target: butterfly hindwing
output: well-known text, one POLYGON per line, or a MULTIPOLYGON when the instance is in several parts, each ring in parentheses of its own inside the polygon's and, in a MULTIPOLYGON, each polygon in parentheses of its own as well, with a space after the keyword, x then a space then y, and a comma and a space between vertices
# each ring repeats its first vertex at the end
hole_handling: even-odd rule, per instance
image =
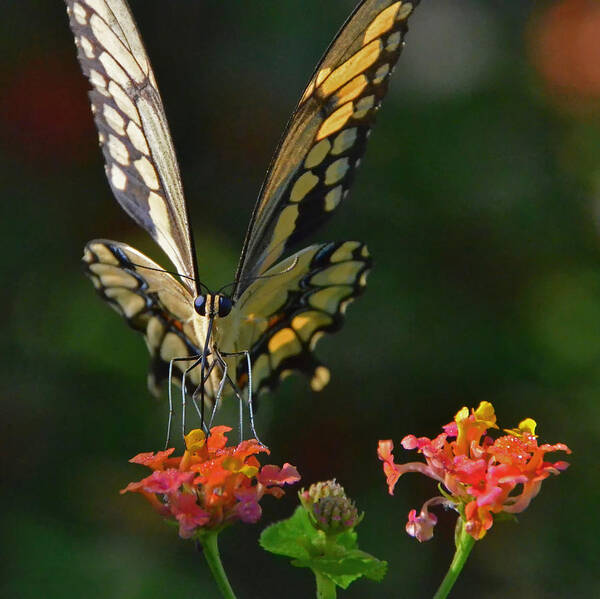
MULTIPOLYGON (((198 356, 200 352, 196 331, 190 324, 193 308, 193 299, 188 290, 170 274, 163 271, 160 266, 138 251, 124 243, 106 240, 92 240, 86 245, 83 258, 84 268, 101 297, 120 313, 133 328, 143 333, 151 358, 149 385, 154 394, 160 394, 159 385, 168 375, 168 364, 170 359, 198 356)), ((174 372, 176 379, 180 378, 180 373, 193 362, 178 361, 174 372)), ((199 371, 191 371, 190 384, 194 388, 199 382, 199 371)))
MULTIPOLYGON (((329 371, 317 361, 313 354, 317 342, 323 334, 337 331, 343 324, 345 309, 364 289, 371 262, 366 246, 359 242, 348 241, 309 246, 271 268, 266 274, 269 278, 257 280, 246 291, 238 301, 242 319, 235 342, 236 346, 250 348, 254 393, 274 389, 280 380, 295 370, 300 371, 308 376, 313 390, 319 390, 329 382, 329 371)), ((238 376, 242 385, 246 383, 244 363, 238 367, 238 376)))
POLYGON ((342 28, 316 69, 291 119, 269 170, 250 223, 238 269, 236 295, 240 296, 251 278, 269 268, 290 245, 301 239, 329 215, 347 195, 357 167, 365 151, 368 135, 374 123, 375 115, 387 91, 389 77, 399 57, 407 29, 407 20, 418 1, 406 2, 383 0, 362 1, 342 28))
MULTIPOLYGON (((371 261, 366 246, 358 241, 310 245, 276 265, 266 273, 268 278, 256 280, 238 301, 238 325, 226 326, 220 346, 223 351, 238 351, 249 349, 252 366, 254 393, 275 389, 280 380, 295 370, 308 375, 313 390, 319 390, 329 382, 329 371, 312 355, 317 342, 323 334, 337 331, 342 326, 347 305, 363 291, 371 261)), ((160 383, 168 377, 168 364, 171 359, 190 357, 189 361, 176 361, 174 373, 176 380, 180 380, 182 371, 201 353, 202 344, 193 325, 193 303, 191 295, 176 279, 143 254, 124 243, 106 240, 93 240, 86 245, 83 260, 85 270, 101 297, 120 313, 133 328, 143 333, 151 356, 149 385, 154 394, 159 394, 160 383)), ((248 383, 246 361, 238 359, 238 383, 242 392, 248 383)), ((200 381, 198 368, 190 373, 189 390, 193 391, 200 381)))
MULTIPOLYGON (((127 213, 156 240, 180 273, 192 278, 196 276, 195 257, 178 166, 161 99, 151 67, 140 36, 128 6, 123 0, 67 0, 67 8, 83 72, 88 77, 93 89, 90 93, 91 104, 105 160, 106 174, 115 197, 127 213)), ((189 279, 181 280, 191 291, 194 287, 189 279)))

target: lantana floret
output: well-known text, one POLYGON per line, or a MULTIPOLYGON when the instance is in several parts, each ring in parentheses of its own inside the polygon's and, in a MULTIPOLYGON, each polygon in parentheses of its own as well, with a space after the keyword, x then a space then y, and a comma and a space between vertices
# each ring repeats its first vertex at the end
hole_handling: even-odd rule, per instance
POLYGON ((525 419, 515 429, 505 429, 505 434, 495 439, 487 434, 489 429, 498 429, 494 408, 490 402, 481 402, 478 408, 470 412, 465 406, 457 413, 453 421, 443 427, 443 432, 433 439, 408 435, 400 443, 405 450, 415 449, 424 456, 425 462, 413 462, 399 465, 394 462, 392 440, 379 441, 378 452, 391 495, 400 476, 408 472, 419 472, 439 482, 442 495, 425 502, 418 516, 416 510, 411 510, 406 527, 407 533, 421 541, 431 539, 437 519, 428 509, 436 504, 456 510, 464 521, 466 532, 476 539, 482 539, 493 524, 494 516, 501 513, 514 514, 522 512, 540 490, 542 481, 552 474, 557 475, 570 465, 565 461, 544 462, 545 453, 559 451, 571 452, 564 443, 539 445, 535 434, 536 422, 530 418, 525 419))
POLYGON ((246 440, 235 446, 227 446, 227 434, 232 428, 225 426, 217 426, 212 428, 208 436, 200 429, 193 430, 185 437, 186 449, 182 457, 172 457, 173 448, 164 451, 140 453, 129 461, 143 465, 153 470, 152 474, 137 482, 131 483, 120 492, 140 492, 162 516, 179 524, 179 535, 183 538, 192 538, 209 531, 217 531, 238 520, 247 523, 254 523, 260 519, 262 512, 260 501, 264 495, 272 495, 278 498, 284 494, 283 485, 298 482, 300 477, 296 468, 287 462, 281 467, 270 465, 262 466, 255 455, 270 451, 256 439, 246 440))

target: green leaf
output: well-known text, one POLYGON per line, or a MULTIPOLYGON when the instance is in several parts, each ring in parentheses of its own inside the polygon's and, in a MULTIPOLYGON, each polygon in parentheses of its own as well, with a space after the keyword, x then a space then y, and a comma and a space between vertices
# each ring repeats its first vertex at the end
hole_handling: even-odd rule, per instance
POLYGON ((307 559, 311 557, 311 546, 316 542, 324 543, 324 538, 319 539, 319 536, 324 537, 323 533, 319 533, 311 524, 305 511, 300 505, 289 519, 275 523, 266 528, 262 533, 259 540, 260 545, 266 550, 276 554, 302 559, 307 559))
POLYGON ((336 543, 343 546, 345 549, 350 550, 357 548, 357 533, 353 530, 348 530, 340 534, 336 538, 336 543))
POLYGON ((345 589, 355 580, 363 576, 376 581, 381 581, 385 575, 387 570, 387 563, 359 550, 348 551, 343 557, 336 557, 322 556, 307 560, 295 560, 291 563, 297 567, 308 567, 318 572, 332 580, 340 587, 345 589))
POLYGON ((328 578, 344 590, 355 580, 363 576, 376 581, 382 580, 387 570, 387 563, 379 560, 357 548, 357 533, 351 529, 336 536, 328 536, 313 527, 306 512, 302 507, 298 507, 293 515, 287 520, 273 524, 264 530, 260 538, 260 545, 268 551, 293 558, 292 566, 310 568, 314 573, 328 578))

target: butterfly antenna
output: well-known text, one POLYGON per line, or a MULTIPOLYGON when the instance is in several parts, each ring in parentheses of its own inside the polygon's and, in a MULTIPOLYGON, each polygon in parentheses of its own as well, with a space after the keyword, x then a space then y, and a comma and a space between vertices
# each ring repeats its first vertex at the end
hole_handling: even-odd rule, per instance
POLYGON ((180 273, 175 271, 169 271, 165 269, 151 267, 144 265, 133 263, 135 262, 128 261, 130 265, 139 268, 169 274, 182 278, 190 280, 198 284, 200 288, 204 288, 208 294, 210 292, 209 288, 205 284, 200 281, 198 281, 193 277, 186 275, 180 273))
MULTIPOLYGON (((292 264, 288 267, 280 272, 263 275, 260 275, 252 277, 243 278, 238 281, 236 282, 244 281, 249 281, 249 285, 257 280, 273 278, 287 273, 293 270, 297 266, 299 259, 296 255, 292 264)), ((236 283, 235 281, 225 285, 218 290, 217 293, 221 293, 225 288, 232 286, 236 283)))

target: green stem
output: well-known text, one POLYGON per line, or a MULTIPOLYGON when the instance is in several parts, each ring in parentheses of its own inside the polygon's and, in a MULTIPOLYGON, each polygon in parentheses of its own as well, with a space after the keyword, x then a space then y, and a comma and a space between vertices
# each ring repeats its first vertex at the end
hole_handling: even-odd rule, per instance
POLYGON ((320 573, 313 570, 316 578, 317 588, 317 593, 316 595, 317 599, 336 599, 336 586, 334 582, 320 573))
POLYGON ((229 582, 221 561, 218 546, 218 532, 207 532, 200 539, 205 557, 212 574, 222 595, 226 599, 237 599, 229 582))
POLYGON ((448 571, 444 579, 435 594, 433 599, 445 599, 448 595, 462 570, 471 551, 475 543, 475 539, 465 531, 463 519, 459 519, 458 525, 460 528, 456 537, 456 551, 448 571))

